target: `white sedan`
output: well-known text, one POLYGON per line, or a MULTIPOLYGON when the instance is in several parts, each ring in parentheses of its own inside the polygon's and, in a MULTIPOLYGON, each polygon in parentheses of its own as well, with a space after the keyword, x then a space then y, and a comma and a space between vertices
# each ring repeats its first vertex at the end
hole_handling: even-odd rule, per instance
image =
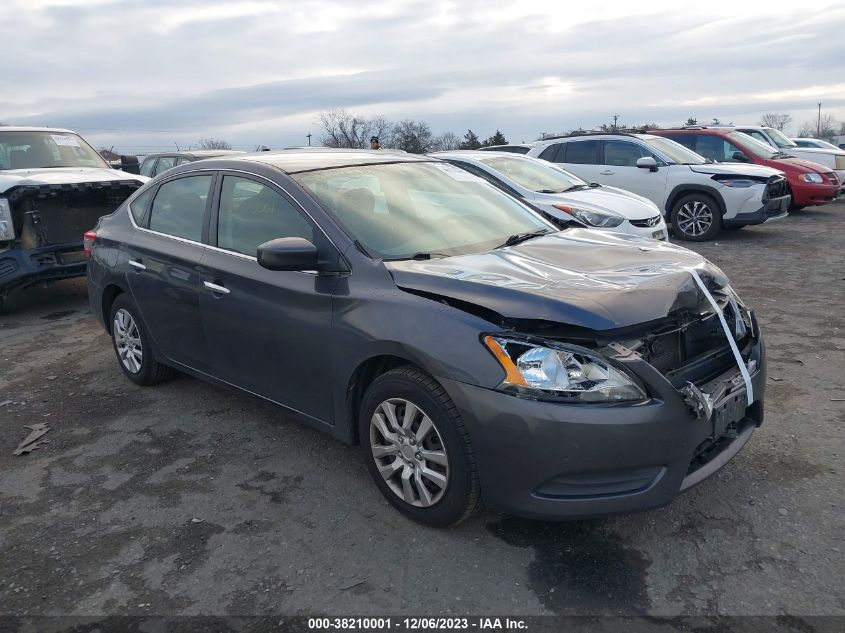
POLYGON ((657 206, 650 200, 622 189, 586 182, 573 174, 543 160, 523 156, 507 152, 464 150, 430 154, 446 161, 488 181, 513 196, 527 201, 552 217, 569 222, 573 220, 587 227, 608 230, 666 241, 668 235, 666 223, 657 206))

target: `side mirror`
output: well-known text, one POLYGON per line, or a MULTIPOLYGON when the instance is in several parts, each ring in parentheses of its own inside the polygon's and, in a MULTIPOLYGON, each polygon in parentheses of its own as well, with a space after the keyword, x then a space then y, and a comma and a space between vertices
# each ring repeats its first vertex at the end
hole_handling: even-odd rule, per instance
POLYGON ((745 163, 750 162, 750 158, 744 153, 740 151, 736 151, 732 153, 731 157, 734 161, 741 162, 745 163))
POLYGON ((261 266, 270 270, 281 271, 295 271, 316 270, 318 266, 318 251, 316 246, 308 240, 298 237, 273 239, 258 246, 257 253, 257 261, 261 266))
POLYGON ((658 171, 658 166, 656 160, 652 157, 640 157, 636 162, 636 166, 639 168, 648 169, 653 172, 658 171))
POLYGON ((131 155, 120 155, 120 169, 128 173, 136 174, 140 174, 140 164, 137 156, 131 155))

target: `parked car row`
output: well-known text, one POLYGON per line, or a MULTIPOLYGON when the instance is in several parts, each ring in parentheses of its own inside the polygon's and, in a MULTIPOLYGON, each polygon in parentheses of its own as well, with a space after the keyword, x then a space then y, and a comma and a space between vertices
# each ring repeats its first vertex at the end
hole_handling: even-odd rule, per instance
MULTIPOLYGON (((624 189, 653 201, 672 226, 675 235, 683 240, 702 241, 715 238, 723 228, 738 228, 784 217, 788 210, 798 210, 806 206, 826 204, 845 192, 844 174, 840 169, 845 163, 845 151, 824 149, 804 150, 832 164, 829 166, 807 160, 777 149, 752 137, 753 128, 691 126, 682 128, 653 130, 646 132, 581 133, 525 144, 484 148, 483 152, 508 152, 553 162, 586 181, 624 189)), ((770 134, 769 128, 759 128, 770 134)))

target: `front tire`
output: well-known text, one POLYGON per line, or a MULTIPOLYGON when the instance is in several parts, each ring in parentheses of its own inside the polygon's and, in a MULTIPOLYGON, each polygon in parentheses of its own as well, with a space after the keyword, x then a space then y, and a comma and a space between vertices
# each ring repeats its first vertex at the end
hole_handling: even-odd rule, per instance
POLYGON ((435 527, 452 526, 471 516, 480 504, 480 487, 476 465, 466 429, 456 408, 446 392, 433 378, 410 365, 391 370, 375 379, 364 395, 359 414, 359 435, 364 451, 367 467, 377 486, 388 501, 404 514, 418 522, 435 527))
POLYGON ((670 216, 674 235, 682 240, 699 242, 711 240, 717 236, 722 227, 722 221, 720 209, 713 197, 706 194, 694 192, 683 196, 674 204, 670 216))
POLYGON ((161 382, 172 375, 173 369, 158 362, 154 357, 149 338, 141 322, 137 308, 128 295, 120 294, 111 306, 110 317, 111 331, 113 347, 119 364, 124 374, 133 382, 142 386, 150 386, 161 382))

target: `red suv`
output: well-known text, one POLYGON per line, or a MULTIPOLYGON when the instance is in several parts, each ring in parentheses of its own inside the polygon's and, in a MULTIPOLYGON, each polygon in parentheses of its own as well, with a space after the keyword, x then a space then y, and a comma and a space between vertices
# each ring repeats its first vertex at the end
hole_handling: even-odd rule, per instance
POLYGON ((690 127, 681 129, 650 130, 649 133, 666 137, 683 145, 704 157, 719 162, 752 163, 777 169, 786 175, 792 197, 791 210, 797 210, 806 206, 826 204, 837 196, 840 184, 835 173, 825 166, 806 160, 794 158, 731 128, 690 127))

